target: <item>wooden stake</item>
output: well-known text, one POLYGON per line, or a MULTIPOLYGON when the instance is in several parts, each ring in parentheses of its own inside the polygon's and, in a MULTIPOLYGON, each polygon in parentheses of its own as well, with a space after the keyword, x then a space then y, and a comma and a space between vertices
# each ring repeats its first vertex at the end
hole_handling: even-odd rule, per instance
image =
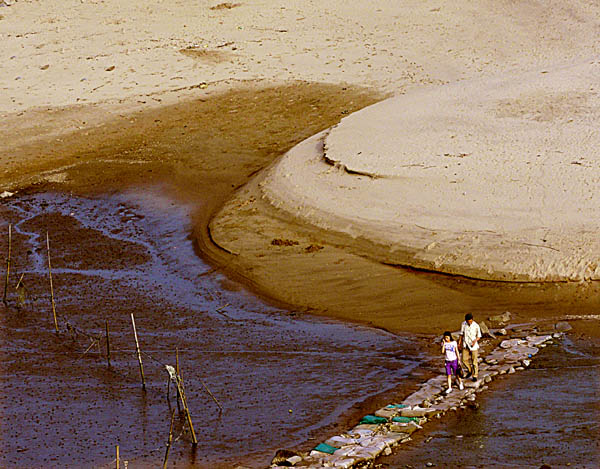
POLYGON ((9 281, 10 269, 11 255, 12 233, 12 226, 13 225, 9 224, 8 239, 8 249, 7 266, 5 284, 4 288, 3 301, 4 304, 7 305, 7 293, 9 281))
POLYGON ((26 298, 26 289, 24 283, 23 284, 24 273, 22 273, 15 287, 18 296, 17 303, 17 308, 20 309, 24 306, 26 298))
POLYGON ((55 302, 54 297, 53 286, 51 266, 50 251, 49 237, 48 232, 46 232, 47 246, 48 264, 51 295, 52 310, 53 314, 55 329, 56 334, 60 331, 58 329, 57 318, 55 308, 55 302))
MULTIPOLYGON (((178 347, 176 347, 176 377, 180 376, 179 360, 178 351, 178 347)), ((180 395, 179 387, 178 385, 176 386, 177 392, 177 406, 179 414, 181 414, 180 400, 181 396, 180 395)))
POLYGON ((131 313, 131 317, 133 328, 136 345, 136 351, 137 353, 140 370, 142 381, 142 385, 144 392, 145 390, 145 379, 141 355, 137 334, 134 317, 133 313, 131 313))
POLYGON ((166 450, 163 465, 163 469, 166 469, 167 467, 169 453, 172 442, 173 430, 175 413, 174 409, 172 413, 168 440, 166 450))
POLYGON ((192 438, 192 444, 194 447, 197 446, 197 440, 192 421, 191 416, 187 402, 184 389, 184 385, 182 377, 178 373, 177 380, 177 384, 181 399, 184 410, 188 424, 189 425, 192 438))
POLYGON ((105 320, 106 341, 107 355, 107 360, 109 369, 111 367, 110 358, 110 346, 109 331, 109 327, 108 320, 105 320))
POLYGON ((116 445, 116 469, 119 469, 120 465, 119 450, 119 445, 116 445))

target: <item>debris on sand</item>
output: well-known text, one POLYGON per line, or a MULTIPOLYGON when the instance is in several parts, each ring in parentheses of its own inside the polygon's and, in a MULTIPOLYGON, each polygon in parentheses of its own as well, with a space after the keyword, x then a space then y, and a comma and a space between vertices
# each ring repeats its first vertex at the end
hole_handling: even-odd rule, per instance
POLYGON ((271 245, 278 246, 292 246, 297 245, 300 243, 298 241, 286 239, 285 239, 276 238, 271 241, 271 245))

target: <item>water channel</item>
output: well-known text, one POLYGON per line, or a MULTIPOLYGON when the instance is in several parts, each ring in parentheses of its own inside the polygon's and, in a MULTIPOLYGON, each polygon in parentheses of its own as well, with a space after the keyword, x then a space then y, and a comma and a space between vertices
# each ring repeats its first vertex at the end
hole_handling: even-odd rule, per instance
POLYGON ((9 223, 13 223, 13 277, 23 275, 27 298, 22 308, 16 308, 14 297, 1 323, 2 433, 0 464, 4 467, 112 467, 116 444, 130 468, 162 465, 172 409, 177 408, 173 386, 167 402, 168 375, 163 365, 175 365, 177 349, 198 444, 194 452, 182 419, 175 418, 175 442, 169 459, 178 467, 230 467, 241 464, 264 468, 277 448, 298 446, 353 418, 352 409, 371 397, 417 379, 413 375, 424 355, 416 342, 383 331, 310 316, 269 306, 200 260, 189 237, 189 209, 161 196, 156 188, 92 198, 73 197, 55 193, 35 193, 10 199, 0 207, 3 232, 9 223), (46 231, 50 240, 54 291, 60 334, 54 333, 48 277, 46 231), (130 317, 134 313, 143 355, 146 391, 142 390, 130 317), (106 363, 104 337, 106 321, 111 329, 111 368, 106 363), (222 406, 222 412, 205 389, 209 389, 222 406), (93 345, 93 337, 102 337, 98 346, 93 345))

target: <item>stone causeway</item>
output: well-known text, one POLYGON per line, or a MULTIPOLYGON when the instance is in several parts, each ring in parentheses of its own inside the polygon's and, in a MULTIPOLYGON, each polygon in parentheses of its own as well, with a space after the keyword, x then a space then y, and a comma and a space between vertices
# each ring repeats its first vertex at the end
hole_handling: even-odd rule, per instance
POLYGON ((377 457, 391 454, 394 448, 410 440, 412 433, 421 430, 426 423, 432 419, 440 419, 445 414, 473 404, 478 393, 486 390, 490 381, 496 377, 521 371, 530 366, 532 358, 544 347, 553 341, 562 339, 564 333, 556 330, 540 332, 533 328, 514 326, 509 334, 505 329, 495 332, 499 334, 508 334, 491 353, 484 357, 480 357, 478 381, 463 380, 464 390, 459 390, 455 385, 450 395, 444 392, 447 386, 447 379, 444 373, 430 379, 421 385, 420 389, 408 396, 401 402, 390 404, 362 418, 359 424, 344 433, 333 436, 316 446, 308 454, 282 450, 278 451, 270 467, 274 469, 288 467, 317 468, 367 468, 373 466, 377 457))

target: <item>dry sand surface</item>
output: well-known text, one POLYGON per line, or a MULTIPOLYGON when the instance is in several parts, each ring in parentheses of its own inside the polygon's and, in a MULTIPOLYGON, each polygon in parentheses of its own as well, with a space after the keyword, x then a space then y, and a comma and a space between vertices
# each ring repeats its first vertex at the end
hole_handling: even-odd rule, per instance
MULTIPOLYGON (((269 297, 288 303, 397 330, 430 330, 448 322, 455 313, 476 307, 502 308, 507 302, 472 285, 390 267, 397 264, 491 279, 544 280, 598 278, 597 204, 598 178, 597 90, 600 5, 588 2, 426 2, 272 1, 232 3, 177 1, 147 3, 110 1, 15 1, 0 9, 0 112, 4 138, 0 142, 0 192, 44 182, 64 190, 115 190, 127 184, 163 181, 179 196, 199 202, 196 233, 203 254, 269 297), (348 118, 326 135, 324 150, 317 138, 292 151, 275 167, 239 193, 213 219, 209 236, 205 224, 234 188, 300 141, 333 125, 356 110, 392 94, 393 98, 348 118), (415 317, 435 309, 441 312, 426 326, 415 317), (198 197, 197 177, 215 188, 198 197)), ((550 292, 545 299, 581 300, 585 312, 597 306, 596 283, 550 292)), ((499 297, 521 298, 510 289, 499 297)))
POLYGON ((410 92, 355 113, 315 140, 322 140, 325 148, 316 150, 312 140, 292 150, 268 173, 260 187, 269 201, 292 215, 347 236, 349 243, 360 237, 380 246, 382 262, 493 280, 531 281, 600 280, 600 132, 597 127, 600 116, 600 61, 548 71, 537 71, 495 79, 482 79, 410 92))

